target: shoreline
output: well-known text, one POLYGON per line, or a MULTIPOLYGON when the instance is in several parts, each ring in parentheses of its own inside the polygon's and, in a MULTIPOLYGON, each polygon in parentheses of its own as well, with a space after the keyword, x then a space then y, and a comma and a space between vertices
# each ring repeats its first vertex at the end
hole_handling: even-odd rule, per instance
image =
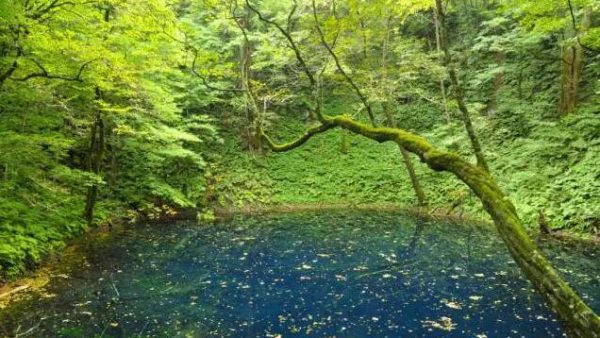
POLYGON ((430 210, 425 207, 404 206, 392 203, 363 203, 359 204, 347 203, 327 203, 323 204, 311 203, 305 204, 289 204, 267 205, 258 205, 239 207, 234 207, 214 208, 215 214, 218 221, 225 220, 237 215, 252 216, 270 214, 280 214, 300 212, 312 212, 335 211, 350 210, 354 211, 385 212, 397 212, 429 220, 448 221, 458 223, 473 223, 489 225, 493 228, 494 226, 492 222, 482 218, 454 213, 446 213, 439 209, 430 210))
MULTIPOLYGON (((344 203, 332 203, 320 204, 308 203, 302 204, 258 205, 239 207, 234 207, 214 208, 215 214, 217 221, 223 221, 228 220, 235 216, 256 216, 274 214, 280 214, 300 212, 317 212, 351 210, 355 211, 384 212, 396 212, 431 221, 443 221, 450 222, 454 224, 468 223, 489 228, 487 229, 496 232, 495 224, 490 220, 466 214, 453 213, 448 213, 441 209, 436 209, 430 210, 425 207, 404 206, 392 203, 364 203, 360 204, 344 203)), ((588 246, 600 246, 600 235, 596 235, 571 231, 568 229, 555 230, 550 234, 542 234, 537 226, 528 226, 527 233, 531 236, 533 240, 550 241, 556 241, 571 246, 582 244, 588 246)))
MULTIPOLYGON (((439 209, 430 210, 426 208, 404 206, 392 203, 365 203, 361 204, 341 203, 329 203, 325 204, 299 204, 259 205, 240 207, 214 208, 217 223, 227 221, 236 216, 245 216, 249 217, 265 215, 274 215, 290 213, 340 211, 346 210, 372 212, 396 212, 430 221, 450 222, 452 224, 470 224, 496 232, 493 222, 481 218, 453 213, 447 213, 439 209)), ((84 243, 91 241, 101 241, 109 238, 110 234, 121 231, 127 227, 136 225, 122 222, 114 222, 112 226, 104 225, 89 229, 80 236, 65 242, 65 248, 47 256, 42 263, 12 280, 0 283, 0 310, 19 299, 21 295, 42 290, 56 271, 53 267, 57 262, 67 262, 80 259, 79 254, 84 247, 84 243)), ((528 233, 536 241, 554 242, 555 244, 570 247, 600 247, 600 237, 596 236, 567 231, 558 231, 549 235, 541 234, 537 228, 529 228, 528 233)), ((195 221, 196 209, 184 209, 172 218, 150 221, 141 221, 137 224, 148 223, 160 223, 180 221, 195 221)))

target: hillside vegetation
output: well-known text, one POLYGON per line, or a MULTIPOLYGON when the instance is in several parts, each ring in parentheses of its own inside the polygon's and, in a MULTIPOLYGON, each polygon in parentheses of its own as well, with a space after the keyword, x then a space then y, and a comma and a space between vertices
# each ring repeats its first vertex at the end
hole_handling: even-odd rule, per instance
MULTIPOLYGON (((392 204, 403 207, 416 205, 416 198, 410 187, 410 179, 404 167, 397 147, 392 144, 381 145, 339 129, 324 135, 316 136, 303 147, 284 154, 259 155, 243 152, 239 143, 229 138, 224 145, 215 167, 216 174, 214 186, 220 207, 238 209, 255 206, 339 204, 392 204)), ((538 226, 539 212, 543 212, 550 227, 595 233, 600 229, 600 113, 585 113, 558 120, 527 119, 527 134, 521 136, 500 118, 489 121, 483 118, 476 119, 476 125, 490 161, 491 169, 503 188, 515 202, 517 208, 525 223, 534 229, 538 226)), ((451 175, 431 172, 424 164, 417 164, 416 168, 429 202, 429 210, 484 218, 479 201, 471 195, 466 187, 451 175)), ((424 133, 434 144, 443 145, 446 149, 469 155, 468 142, 460 124, 455 123, 428 130, 424 133)), ((286 127, 277 134, 282 139, 291 139, 303 131, 303 125, 293 118, 285 117, 276 123, 286 127)))

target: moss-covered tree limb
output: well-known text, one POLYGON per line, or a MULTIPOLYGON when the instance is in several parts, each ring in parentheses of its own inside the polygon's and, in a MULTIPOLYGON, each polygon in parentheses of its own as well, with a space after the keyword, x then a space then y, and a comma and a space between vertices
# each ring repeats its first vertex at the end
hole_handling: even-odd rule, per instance
POLYGON ((600 317, 593 312, 560 276, 526 232, 511 201, 503 193, 493 178, 484 168, 472 164, 455 154, 435 148, 422 136, 398 128, 372 127, 354 120, 346 116, 325 117, 325 124, 310 129, 296 140, 282 145, 275 144, 266 134, 262 134, 269 147, 276 152, 288 151, 300 146, 313 136, 333 128, 339 127, 379 142, 393 142, 416 155, 433 170, 451 172, 471 188, 482 202, 484 208, 493 220, 501 237, 506 244, 511 255, 535 287, 547 300, 552 309, 558 313, 570 335, 574 337, 600 338, 600 317))
POLYGON ((313 136, 327 131, 333 128, 337 127, 337 125, 333 123, 324 123, 308 129, 306 132, 296 139, 290 142, 282 144, 278 144, 273 141, 268 135, 261 131, 261 134, 264 140, 271 150, 275 152, 284 152, 298 147, 302 145, 308 141, 313 136))

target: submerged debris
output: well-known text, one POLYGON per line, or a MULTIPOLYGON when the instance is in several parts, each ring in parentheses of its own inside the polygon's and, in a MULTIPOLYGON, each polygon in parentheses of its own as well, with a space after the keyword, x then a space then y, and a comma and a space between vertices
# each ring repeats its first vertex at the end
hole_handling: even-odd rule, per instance
POLYGON ((438 329, 445 331, 451 331, 455 329, 457 325, 457 324, 454 323, 450 317, 442 316, 438 321, 426 320, 420 321, 423 323, 423 327, 429 328, 438 329))

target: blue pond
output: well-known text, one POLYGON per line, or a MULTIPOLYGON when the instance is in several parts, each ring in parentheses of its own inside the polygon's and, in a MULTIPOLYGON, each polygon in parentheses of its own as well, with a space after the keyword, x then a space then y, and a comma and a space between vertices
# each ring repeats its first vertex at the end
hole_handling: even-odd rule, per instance
MULTIPOLYGON (((59 266, 42 293, 34 292, 11 304, 0 315, 0 337, 25 333, 32 337, 480 337, 565 337, 560 323, 516 266, 495 232, 484 227, 425 221, 394 213, 349 213, 307 213, 232 219, 214 226, 202 226, 186 223, 139 226, 116 231, 98 243, 87 243, 80 260, 59 266)), ((550 247, 550 243, 542 243, 555 265, 595 311, 600 311, 600 254, 597 248, 550 247)))

